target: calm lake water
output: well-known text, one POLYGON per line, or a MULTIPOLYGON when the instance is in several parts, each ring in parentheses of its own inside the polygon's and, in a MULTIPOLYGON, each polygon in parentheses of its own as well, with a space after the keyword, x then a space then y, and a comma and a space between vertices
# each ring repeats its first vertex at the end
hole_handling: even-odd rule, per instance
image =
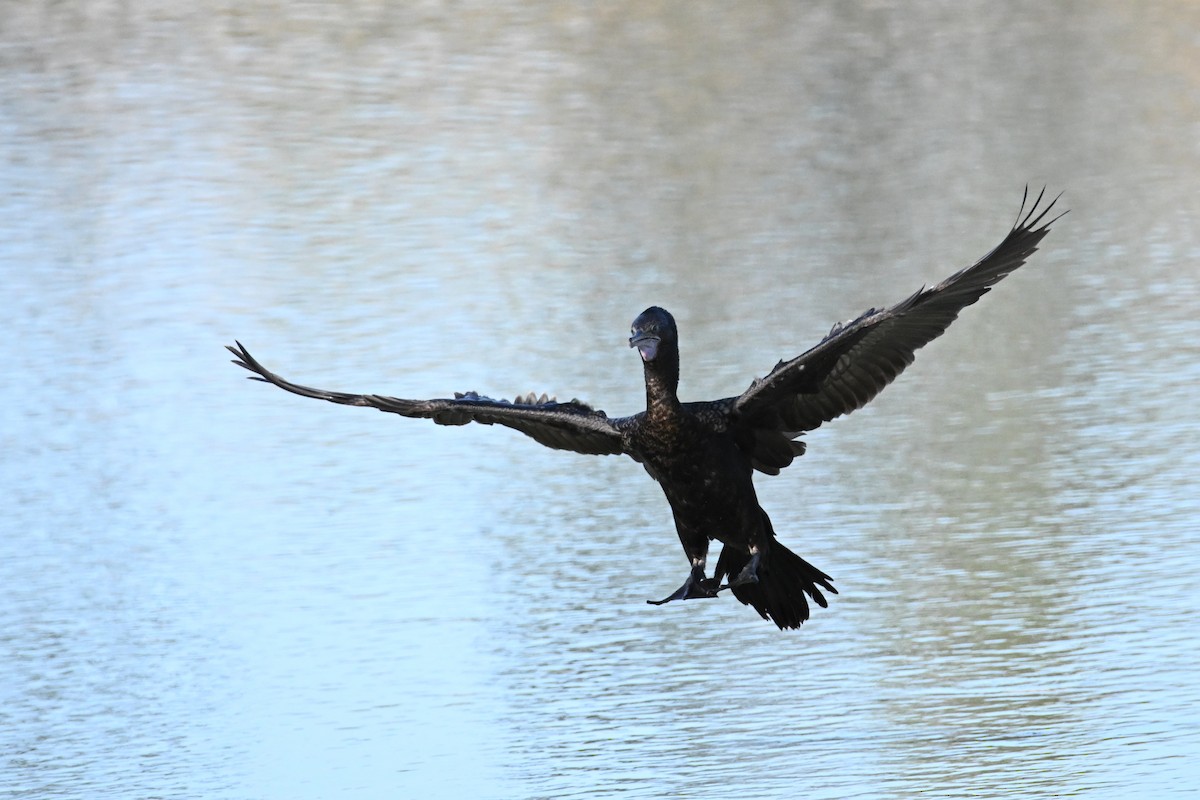
POLYGON ((645 798, 1187 797, 1200 785, 1200 491, 1200 40, 1194 3, 649 3, 153 4, 131 3, 8 3, 0 17, 0 269, 4 281, 0 568, 0 796, 15 798, 645 798), (414 397, 551 391, 627 415, 643 403, 640 363, 625 345, 629 321, 650 303, 671 308, 682 327, 685 399, 727 396, 868 306, 892 303, 984 255, 1009 230, 1026 183, 1061 191, 1070 209, 1029 264, 971 309, 870 407, 808 436, 809 455, 759 489, 782 540, 835 577, 841 593, 800 631, 780 632, 731 599, 648 607, 680 582, 686 567, 662 493, 632 461, 550 452, 510 430, 451 428, 304 400, 244 379, 221 346, 239 338, 269 367, 307 385, 414 397))

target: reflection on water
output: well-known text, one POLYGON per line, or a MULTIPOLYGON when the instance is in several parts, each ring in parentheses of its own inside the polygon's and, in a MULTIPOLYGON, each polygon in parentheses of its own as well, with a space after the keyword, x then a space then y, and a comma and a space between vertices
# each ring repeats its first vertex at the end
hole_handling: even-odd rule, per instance
POLYGON ((0 546, 0 789, 8 797, 485 797, 708 796, 717 784, 749 797, 1185 796, 1197 782, 1195 638, 1197 365, 1195 65, 1191 6, 1054 8, 797 4, 639 6, 306 4, 258 9, 209 4, 190 10, 29 3, 0 15, 0 258, 9 299, 0 474, 10 510, 0 546), (629 320, 651 302, 669 306, 682 324, 685 395, 726 396, 867 306, 893 301, 981 255, 1005 233, 1026 180, 1066 189, 1071 210, 1030 264, 965 316, 871 407, 812 435, 805 459, 759 489, 783 540, 836 577, 841 594, 800 632, 780 633, 731 600, 647 607, 677 584, 684 566, 662 496, 635 463, 548 452, 502 429, 445 429, 302 400, 241 380, 220 347, 237 336, 268 364, 302 383, 405 395, 546 390, 628 414, 641 404, 640 368, 623 341, 629 320))

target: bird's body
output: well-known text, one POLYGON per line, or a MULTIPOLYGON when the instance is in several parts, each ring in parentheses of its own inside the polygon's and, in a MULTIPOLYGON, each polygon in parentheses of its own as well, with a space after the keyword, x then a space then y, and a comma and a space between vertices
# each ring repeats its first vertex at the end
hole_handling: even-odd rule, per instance
POLYGON ((677 395, 680 368, 677 326, 671 315, 659 307, 648 308, 634 322, 630 343, 642 357, 646 390, 646 411, 614 419, 578 401, 562 403, 531 395, 510 401, 491 399, 470 391, 448 399, 416 400, 326 391, 293 384, 266 370, 239 344, 229 348, 255 377, 296 394, 341 404, 371 407, 405 416, 429 418, 440 424, 500 424, 520 431, 549 447, 589 454, 628 454, 662 486, 691 569, 682 587, 657 603, 717 595, 724 588, 782 628, 798 628, 809 616, 809 599, 827 606, 821 589, 836 593, 829 577, 780 544, 754 490, 753 473, 777 474, 805 451, 798 436, 865 404, 912 362, 916 350, 941 334, 964 306, 970 305, 1033 253, 1054 219, 1038 227, 1055 202, 1040 210, 1041 194, 1000 245, 975 264, 889 308, 869 310, 850 323, 835 325, 823 341, 802 355, 779 364, 740 395, 707 402, 681 403, 677 395), (723 546, 712 578, 705 574, 709 541, 718 539, 723 546))
POLYGON ((712 539, 735 542, 742 539, 747 542, 758 537, 760 525, 758 517, 759 506, 752 479, 752 468, 727 427, 719 424, 705 408, 687 409, 681 406, 674 415, 651 415, 635 418, 630 437, 631 448, 642 461, 647 471, 660 485, 672 510, 676 525, 686 550, 694 550, 688 543, 712 539))

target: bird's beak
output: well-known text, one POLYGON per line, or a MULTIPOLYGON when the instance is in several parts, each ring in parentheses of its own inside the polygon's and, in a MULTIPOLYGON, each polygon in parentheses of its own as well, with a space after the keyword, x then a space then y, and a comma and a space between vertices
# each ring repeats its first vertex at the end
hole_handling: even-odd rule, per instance
POLYGON ((629 343, 630 347, 636 347, 643 361, 646 362, 652 361, 657 355, 657 349, 660 341, 660 337, 644 332, 639 332, 630 338, 629 343))

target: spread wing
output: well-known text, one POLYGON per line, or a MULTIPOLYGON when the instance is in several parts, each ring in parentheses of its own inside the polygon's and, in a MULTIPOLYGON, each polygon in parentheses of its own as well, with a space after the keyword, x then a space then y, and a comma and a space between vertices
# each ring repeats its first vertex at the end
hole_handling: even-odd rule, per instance
POLYGON ((232 362, 256 374, 250 378, 269 383, 294 394, 344 405, 369 407, 407 417, 427 418, 444 425, 462 425, 472 422, 503 425, 521 432, 548 447, 586 454, 619 454, 624 452, 622 434, 617 425, 621 420, 611 420, 602 412, 575 400, 562 403, 549 399, 544 395, 537 399, 532 394, 509 401, 492 399, 473 392, 457 393, 453 399, 412 400, 376 395, 343 393, 312 388, 292 383, 266 369, 239 342, 226 348, 238 358, 232 362))
POLYGON ((963 308, 974 303, 995 284, 1024 263, 1061 214, 1042 224, 1058 198, 1039 210, 1045 189, 1026 213, 1027 190, 1015 225, 1001 243, 978 262, 886 309, 871 309, 849 323, 835 325, 822 342, 796 358, 780 362, 765 378, 755 380, 742 395, 721 401, 731 422, 743 431, 748 453, 758 468, 773 474, 803 452, 803 444, 790 439, 865 405, 914 361, 915 351, 942 334, 963 308))

